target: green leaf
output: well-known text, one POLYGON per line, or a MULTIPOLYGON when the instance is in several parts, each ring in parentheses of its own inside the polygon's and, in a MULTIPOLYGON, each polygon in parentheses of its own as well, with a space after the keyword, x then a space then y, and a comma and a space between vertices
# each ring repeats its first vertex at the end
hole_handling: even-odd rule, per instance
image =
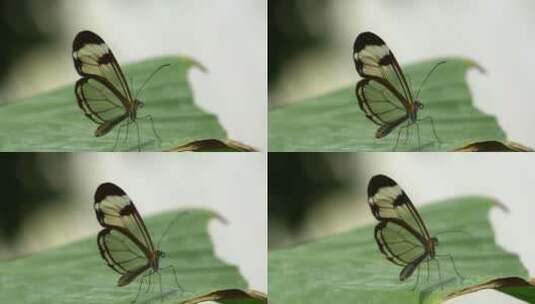
POLYGON ((140 145, 137 140, 137 131, 135 125, 130 125, 127 143, 123 141, 127 127, 123 127, 120 140, 117 140, 118 125, 111 133, 99 138, 93 136, 97 125, 86 117, 78 106, 74 92, 74 84, 26 99, 9 103, 0 107, 0 121, 2 121, 3 130, 0 136, 0 150, 9 151, 112 151, 116 142, 118 143, 116 150, 137 150, 141 146, 142 151, 153 150, 169 150, 192 141, 206 139, 226 139, 226 133, 220 125, 215 116, 204 111, 194 104, 193 94, 187 75, 192 67, 202 68, 198 63, 189 58, 172 56, 148 60, 122 66, 128 81, 133 80, 132 90, 134 95, 145 80, 162 64, 171 64, 155 75, 139 97, 146 105, 138 111, 138 121, 141 128, 140 145), (159 146, 150 121, 140 117, 152 115, 155 130, 162 139, 161 147, 159 146))
MULTIPOLYGON (((325 95, 274 108, 269 111, 269 151, 390 151, 394 149, 399 127, 386 137, 381 139, 375 139, 375 133, 378 126, 368 120, 358 106, 354 85, 325 95)), ((468 70, 476 65, 473 61, 457 58, 449 58, 445 64, 441 65, 429 79, 422 90, 419 98, 425 108, 418 112, 418 118, 431 117, 434 121, 436 132, 442 144, 436 142, 430 123, 425 121, 419 123, 420 128, 421 150, 430 151, 449 151, 476 141, 504 141, 506 136, 494 117, 483 113, 474 107, 468 85, 465 78, 468 70)), ((412 86, 415 95, 421 81, 437 62, 443 60, 431 60, 410 65, 403 68, 405 74, 412 86)), ((414 125, 409 128, 409 138, 405 144, 405 130, 400 135, 397 151, 418 150, 417 130, 414 125)))
POLYGON ((508 294, 522 298, 519 294, 535 296, 535 289, 526 283, 528 275, 517 255, 506 252, 495 243, 494 236, 488 217, 488 212, 495 203, 491 199, 476 197, 463 197, 428 205, 422 208, 420 213, 432 234, 438 235, 437 255, 451 254, 458 270, 466 278, 462 282, 455 273, 451 261, 445 257, 439 258, 441 281, 435 262, 429 262, 429 276, 427 280, 427 263, 423 262, 420 266, 420 282, 415 290, 417 271, 405 283, 399 280, 400 267, 388 261, 380 252, 374 238, 374 226, 370 225, 292 248, 275 250, 269 253, 269 286, 270 302, 277 303, 407 303, 440 303, 450 297, 484 288, 509 287, 508 294), (512 280, 503 280, 501 285, 484 285, 491 280, 512 277, 524 284, 512 284, 512 280), (453 233, 438 234, 448 231, 453 233))
MULTIPOLYGON (((125 287, 116 287, 119 275, 109 268, 101 257, 96 242, 96 235, 81 241, 34 255, 7 262, 0 263, 0 303, 7 303, 130 303, 135 297, 139 287, 139 279, 125 287)), ((176 303, 220 289, 243 288, 247 285, 236 267, 226 264, 215 257, 212 243, 207 232, 207 224, 216 215, 209 211, 199 210, 174 212, 146 218, 146 223, 155 243, 159 240, 167 226, 177 219, 161 243, 161 249, 167 254, 160 261, 160 268, 171 265, 175 267, 179 282, 185 291, 181 292, 176 285, 172 271, 161 271, 163 291, 166 297, 164 303, 176 303)), ((158 304, 161 296, 158 284, 158 275, 152 275, 153 290, 149 292, 142 290, 137 303, 148 303, 155 299, 158 304)))

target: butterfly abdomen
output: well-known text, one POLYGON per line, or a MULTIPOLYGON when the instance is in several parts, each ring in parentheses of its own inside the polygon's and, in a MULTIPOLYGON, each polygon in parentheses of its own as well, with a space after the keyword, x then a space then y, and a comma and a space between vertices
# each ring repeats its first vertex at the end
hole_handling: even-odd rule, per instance
POLYGON ((129 115, 130 114, 126 113, 125 114, 115 119, 101 124, 95 131, 95 136, 98 137, 105 135, 111 131, 114 127, 128 117, 129 115))

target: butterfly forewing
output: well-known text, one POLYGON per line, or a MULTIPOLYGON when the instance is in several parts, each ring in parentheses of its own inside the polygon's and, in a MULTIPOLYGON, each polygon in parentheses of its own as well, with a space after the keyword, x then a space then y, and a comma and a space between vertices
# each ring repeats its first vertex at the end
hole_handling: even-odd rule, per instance
POLYGON ((373 215, 380 221, 387 219, 400 219, 424 237, 430 238, 429 234, 422 220, 408 196, 394 180, 384 175, 376 175, 370 180, 368 188, 368 201, 373 215))
POLYGON ((392 91, 398 97, 403 97, 398 102, 408 103, 413 101, 412 94, 402 71, 394 55, 384 41, 376 35, 370 32, 364 32, 359 35, 355 41, 354 46, 354 58, 357 71, 361 77, 366 78, 374 79, 392 91))
POLYGON ((78 33, 73 42, 73 58, 75 67, 78 73, 82 76, 93 78, 103 82, 108 87, 112 87, 118 90, 121 95, 125 97, 125 102, 133 100, 125 77, 114 55, 103 39, 94 33, 89 31, 83 31, 78 33))
POLYGON ((154 247, 149 233, 140 215, 132 201, 124 191, 113 183, 104 183, 99 186, 95 194, 95 210, 100 224, 104 227, 118 227, 129 232, 147 248, 151 251, 154 251, 154 247))

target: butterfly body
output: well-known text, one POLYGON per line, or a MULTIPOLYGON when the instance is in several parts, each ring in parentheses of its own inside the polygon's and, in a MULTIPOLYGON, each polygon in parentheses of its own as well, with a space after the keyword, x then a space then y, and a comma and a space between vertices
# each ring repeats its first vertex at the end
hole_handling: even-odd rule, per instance
POLYGON ((159 259, 164 253, 154 248, 150 235, 143 222, 137 210, 130 199, 123 190, 114 184, 110 183, 103 183, 97 189, 95 193, 95 210, 97 219, 104 229, 100 231, 97 237, 97 241, 101 255, 110 268, 122 275, 118 281, 118 286, 123 286, 127 285, 139 275, 149 269, 157 272, 159 268, 159 259))
POLYGON ((359 106, 369 120, 379 126, 375 134, 376 139, 383 138, 405 122, 409 125, 419 122, 418 111, 423 108, 423 104, 413 96, 412 92, 398 62, 386 43, 378 36, 370 32, 363 32, 357 36, 353 48, 353 57, 356 70, 362 78, 357 84, 355 91, 359 106))
POLYGON ((368 201, 373 215, 379 222, 375 228, 375 238, 380 251, 393 263, 403 267, 399 276, 400 280, 403 281, 410 277, 413 273, 423 261, 427 260, 435 259, 435 248, 438 244, 438 239, 430 235, 423 221, 408 197, 396 182, 384 175, 376 175, 370 180, 368 188, 368 201))
MULTIPOLYGON (((142 101, 133 96, 121 68, 111 50, 101 37, 90 31, 83 31, 77 34, 73 42, 72 56, 76 71, 82 77, 75 83, 75 92, 78 106, 88 118, 99 125, 93 134, 97 137, 104 136, 116 127, 124 122, 126 126, 138 120, 138 110, 144 106, 142 101)), ((148 119, 152 122, 150 115, 145 115, 148 119)), ((158 138, 153 125, 153 131, 158 138)), ((139 130, 138 132, 138 143, 139 141, 139 130)))

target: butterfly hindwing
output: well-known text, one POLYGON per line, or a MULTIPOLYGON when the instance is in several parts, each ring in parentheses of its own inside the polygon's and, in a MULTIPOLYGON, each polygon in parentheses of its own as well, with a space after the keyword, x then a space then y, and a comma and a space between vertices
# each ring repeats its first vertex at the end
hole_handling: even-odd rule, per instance
POLYGON ((140 274, 147 270, 150 266, 147 262, 147 254, 137 242, 129 237, 129 235, 124 233, 117 229, 104 228, 98 235, 97 240, 100 253, 103 258, 107 263, 108 266, 117 272, 122 275, 118 282, 118 286, 124 286, 128 284, 140 274))
POLYGON ((100 125, 95 132, 95 136, 101 136, 106 134, 115 126, 128 117, 128 115, 118 97, 113 91, 109 89, 99 81, 91 78, 83 78, 78 80, 75 86, 75 90, 79 106, 84 112, 87 117, 98 124, 100 125))
POLYGON ((404 267, 400 275, 400 280, 404 280, 411 275, 417 265, 427 256, 427 252, 425 249, 425 240, 422 239, 420 235, 411 228, 400 221, 394 220, 385 220, 376 225, 375 230, 375 238, 381 252, 393 263, 404 267))
POLYGON ((376 138, 381 138, 389 134, 394 129, 408 118, 408 115, 404 106, 400 103, 396 101, 399 98, 387 87, 386 87, 376 80, 370 79, 363 79, 357 84, 356 91, 359 106, 369 120, 380 126, 375 135, 376 138))

